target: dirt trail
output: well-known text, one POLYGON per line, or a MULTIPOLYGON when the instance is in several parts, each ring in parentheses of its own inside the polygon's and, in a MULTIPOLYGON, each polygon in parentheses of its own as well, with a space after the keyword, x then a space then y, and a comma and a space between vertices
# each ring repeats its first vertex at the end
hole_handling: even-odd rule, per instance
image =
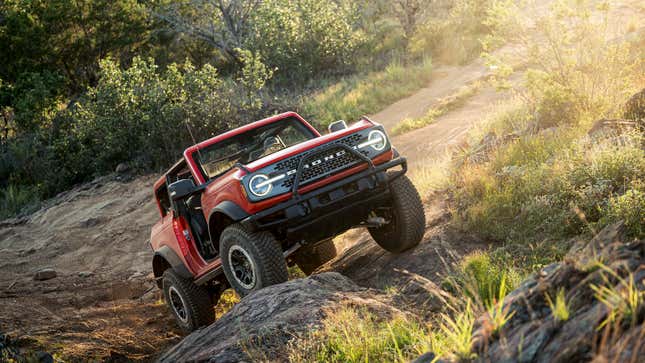
POLYGON ((489 69, 485 66, 481 60, 477 60, 470 64, 465 66, 440 66, 433 69, 432 77, 429 84, 412 95, 398 101, 375 114, 370 116, 374 120, 384 125, 387 131, 391 131, 400 121, 406 118, 418 118, 423 116, 433 104, 439 100, 452 94, 460 88, 470 83, 478 80, 490 74, 489 69))

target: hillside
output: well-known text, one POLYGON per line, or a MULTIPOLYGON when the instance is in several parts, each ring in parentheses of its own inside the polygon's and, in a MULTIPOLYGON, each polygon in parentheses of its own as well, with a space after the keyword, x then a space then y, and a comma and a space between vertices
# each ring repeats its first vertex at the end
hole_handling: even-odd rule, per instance
MULTIPOLYGON (((399 152, 408 158, 411 178, 422 194, 427 219, 425 236, 418 248, 395 255, 382 251, 364 230, 352 230, 334 239, 340 255, 310 276, 265 289, 240 300, 229 293, 216 308, 217 322, 184 338, 174 323, 151 276, 149 232, 159 215, 150 190, 159 174, 140 165, 162 165, 171 150, 130 158, 130 171, 108 173, 116 159, 93 155, 81 144, 75 152, 107 175, 78 183, 42 202, 36 211, 0 221, 0 335, 7 332, 18 357, 44 350, 65 361, 181 361, 195 359, 217 361, 403 361, 428 362, 440 357, 442 361, 638 361, 645 352, 644 321, 645 150, 642 136, 645 113, 643 67, 644 27, 630 23, 635 15, 645 15, 642 3, 630 0, 613 2, 607 10, 593 2, 588 13, 551 18, 550 2, 541 2, 533 10, 515 9, 526 22, 520 30, 500 26, 486 34, 503 42, 481 58, 467 59, 461 64, 442 64, 439 56, 430 66, 413 63, 339 78, 308 94, 310 104, 296 103, 305 111, 321 106, 319 116, 350 114, 358 109, 353 102, 375 95, 389 103, 366 109, 371 118, 385 126, 399 152), (618 27, 600 37, 576 38, 572 35, 603 17, 618 27), (55 270, 56 278, 36 282, 33 275, 44 268, 55 270), (394 93, 397 83, 378 93, 383 81, 394 79, 410 87, 394 93), (532 47, 561 32, 563 40, 537 50, 532 47), (538 15, 546 18, 543 28, 531 23, 538 15), (564 65, 554 61, 557 54, 566 54, 564 65)), ((243 110, 236 122, 292 104, 252 89, 258 99, 246 99, 245 93, 204 69, 157 73, 150 64, 139 63, 140 69, 108 65, 110 77, 103 95, 85 104, 94 114, 73 114, 86 126, 120 126, 119 113, 126 113, 132 133, 139 119, 159 118, 150 92, 128 105, 128 87, 154 89, 172 89, 179 84, 192 84, 195 99, 203 99, 209 86, 217 86, 217 98, 197 105, 185 93, 179 101, 170 96, 164 110, 191 123, 211 110, 204 104, 243 110), (128 107, 110 111, 111 102, 128 107), (203 76, 214 82, 204 89, 203 76), (224 100, 246 101, 244 107, 224 100)), ((200 137, 221 127, 228 114, 218 114, 200 131, 200 137)), ((95 138, 101 127, 75 136, 95 138)), ((109 135, 113 147, 127 134, 109 135)), ((39 167, 51 169, 47 177, 56 176, 56 169, 43 162, 39 167)))

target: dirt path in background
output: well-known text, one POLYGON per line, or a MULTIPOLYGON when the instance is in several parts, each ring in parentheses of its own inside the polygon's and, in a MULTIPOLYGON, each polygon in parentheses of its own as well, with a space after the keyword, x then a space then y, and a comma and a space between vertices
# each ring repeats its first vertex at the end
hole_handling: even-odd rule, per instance
POLYGON ((460 88, 475 81, 482 79, 490 74, 488 68, 479 59, 468 65, 464 66, 439 66, 433 69, 432 77, 428 85, 409 97, 400 100, 389 106, 377 113, 369 117, 382 124, 389 133, 401 120, 408 118, 421 118, 437 101, 454 93, 460 88))

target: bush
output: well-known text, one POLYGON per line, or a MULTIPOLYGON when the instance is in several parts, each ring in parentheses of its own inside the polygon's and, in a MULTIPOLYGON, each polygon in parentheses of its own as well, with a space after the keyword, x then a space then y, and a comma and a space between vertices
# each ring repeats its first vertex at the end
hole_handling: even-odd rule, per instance
POLYGON ((356 51, 365 41, 365 35, 353 28, 358 8, 353 3, 343 1, 335 2, 316 0, 307 0, 292 2, 271 0, 262 2, 256 11, 251 14, 251 29, 248 36, 243 42, 244 47, 256 53, 261 54, 269 66, 276 69, 276 77, 280 80, 301 82, 321 72, 333 74, 347 73, 358 60, 356 51))
MULTIPOLYGON (((4 183, 20 184, 30 191, 34 188, 41 192, 33 195, 48 197, 73 185, 98 175, 111 172, 120 162, 126 162, 143 171, 157 171, 167 167, 179 159, 187 146, 257 118, 263 105, 260 91, 271 74, 257 55, 245 51, 242 58, 244 63, 236 81, 220 76, 215 68, 209 65, 197 68, 188 62, 170 65, 162 72, 153 61, 136 58, 128 68, 122 69, 118 62, 107 58, 100 63, 100 81, 71 107, 61 112, 53 118, 53 127, 11 138, 1 144, 0 177, 4 183)), ((21 205, 25 195, 20 188, 16 198, 7 199, 5 216, 17 211, 12 205, 21 205)))
POLYGON ((570 129, 565 128, 552 133, 526 134, 489 152, 488 162, 481 164, 467 163, 453 175, 455 202, 453 206, 454 216, 465 228, 478 231, 482 235, 496 240, 527 243, 538 242, 546 238, 555 240, 569 237, 582 233, 591 233, 607 224, 611 214, 621 214, 617 206, 623 202, 637 203, 638 199, 633 191, 628 197, 620 197, 632 189, 632 185, 645 177, 645 153, 640 146, 642 135, 637 132, 624 135, 617 139, 606 139, 596 140, 579 134, 585 129, 574 128, 570 129), (611 209, 609 205, 615 205, 618 209, 611 209))
POLYGON ((431 55, 442 62, 464 64, 478 57, 483 49, 480 40, 491 32, 491 24, 487 22, 487 14, 495 0, 453 0, 444 2, 447 6, 435 5, 432 12, 432 16, 428 17, 424 23, 420 25, 409 43, 409 50, 412 56, 427 56, 431 55))
POLYGON ((36 209, 38 207, 40 199, 40 194, 37 189, 33 187, 19 186, 11 184, 4 189, 0 189, 0 219, 11 217, 25 211, 25 208, 32 210, 36 209))
POLYGON ((625 192, 624 194, 612 197, 610 199, 601 224, 606 225, 620 220, 624 221, 628 231, 639 239, 645 237, 645 186, 642 180, 632 182, 632 187, 625 192))
POLYGON ((263 87, 267 73, 249 56, 252 63, 248 71, 242 73, 241 78, 246 90, 238 87, 229 80, 221 78, 216 69, 209 65, 198 69, 187 62, 180 65, 173 64, 161 73, 153 61, 136 58, 128 69, 121 70, 118 63, 108 59, 101 62, 101 79, 96 87, 90 89, 86 97, 71 111, 70 116, 74 122, 74 135, 81 141, 87 161, 95 171, 110 171, 120 162, 130 162, 144 169, 153 170, 167 166, 180 157, 184 148, 192 143, 212 136, 255 116, 261 105, 257 96, 258 90, 263 87))

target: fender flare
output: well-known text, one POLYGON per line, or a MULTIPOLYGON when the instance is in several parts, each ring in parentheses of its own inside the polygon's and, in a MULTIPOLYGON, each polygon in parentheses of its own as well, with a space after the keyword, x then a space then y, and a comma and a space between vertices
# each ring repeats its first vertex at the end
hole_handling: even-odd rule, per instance
POLYGON ((183 262, 175 252, 175 251, 165 245, 158 250, 154 253, 153 260, 153 272, 157 281, 157 285, 161 286, 161 276, 163 275, 163 271, 158 271, 155 265, 155 260, 156 262, 160 258, 167 262, 170 267, 176 273, 183 278, 190 279, 192 280, 193 276, 183 262))
POLYGON ((210 222, 211 218, 214 213, 221 213, 225 215, 235 222, 237 222, 249 216, 249 214, 240 207, 240 206, 233 202, 229 201, 223 201, 216 205, 210 212, 208 221, 210 222))
POLYGON ((229 201, 223 201, 214 207, 210 212, 208 216, 208 227, 209 235, 212 241, 219 241, 219 235, 222 231, 225 226, 221 226, 213 225, 216 223, 212 220, 216 214, 221 214, 225 216, 235 223, 245 219, 250 215, 240 207, 240 206, 233 202, 229 201))

